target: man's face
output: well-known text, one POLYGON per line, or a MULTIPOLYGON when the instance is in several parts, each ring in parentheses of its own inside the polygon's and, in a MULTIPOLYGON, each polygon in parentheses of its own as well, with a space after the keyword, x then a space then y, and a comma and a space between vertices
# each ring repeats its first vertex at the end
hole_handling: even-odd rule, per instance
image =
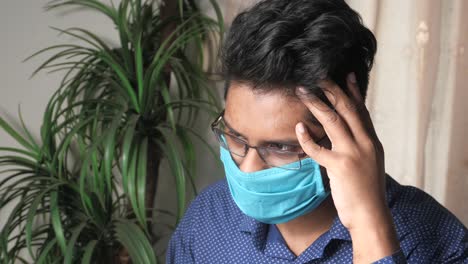
MULTIPOLYGON (((299 145, 295 131, 296 124, 301 121, 307 124, 309 131, 315 140, 323 137, 326 134, 321 126, 315 124, 309 110, 305 106, 299 99, 291 96, 287 96, 278 92, 263 93, 255 92, 249 84, 236 82, 232 82, 227 95, 224 119, 228 126, 232 129, 231 134, 234 134, 245 141, 252 146, 273 146, 287 149, 288 145, 299 145)), ((241 171, 248 172, 252 172, 268 168, 255 149, 249 149, 247 155, 241 160, 236 160, 241 171)))

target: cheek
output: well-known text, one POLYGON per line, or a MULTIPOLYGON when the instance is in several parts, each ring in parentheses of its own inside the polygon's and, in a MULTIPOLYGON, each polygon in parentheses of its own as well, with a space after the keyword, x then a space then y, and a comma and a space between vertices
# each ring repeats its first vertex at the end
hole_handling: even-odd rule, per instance
POLYGON ((242 160, 242 157, 235 155, 231 154, 231 156, 235 164, 239 167, 240 164, 242 160))

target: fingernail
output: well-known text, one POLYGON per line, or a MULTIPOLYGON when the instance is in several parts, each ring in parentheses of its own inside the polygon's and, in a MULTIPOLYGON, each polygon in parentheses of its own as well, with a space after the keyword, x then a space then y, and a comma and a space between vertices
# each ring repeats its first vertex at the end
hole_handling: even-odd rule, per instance
POLYGON ((305 127, 303 123, 298 123, 296 126, 296 131, 300 134, 306 133, 305 132, 305 127))
POLYGON ((356 77, 354 72, 353 72, 349 74, 348 77, 348 81, 354 84, 356 83, 356 77))

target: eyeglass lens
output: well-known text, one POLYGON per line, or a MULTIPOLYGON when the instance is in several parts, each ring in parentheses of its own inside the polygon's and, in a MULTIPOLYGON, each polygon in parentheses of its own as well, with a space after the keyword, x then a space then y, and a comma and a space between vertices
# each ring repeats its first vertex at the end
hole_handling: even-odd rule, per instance
MULTIPOLYGON (((285 165, 299 161, 299 155, 296 153, 277 150, 271 150, 265 147, 256 147, 258 153, 263 160, 269 165, 275 167, 281 167, 285 165)), ((248 149, 247 143, 232 135, 228 134, 224 132, 219 129, 215 129, 215 133, 222 147, 223 147, 229 151, 234 155, 238 157, 245 157, 248 149)))

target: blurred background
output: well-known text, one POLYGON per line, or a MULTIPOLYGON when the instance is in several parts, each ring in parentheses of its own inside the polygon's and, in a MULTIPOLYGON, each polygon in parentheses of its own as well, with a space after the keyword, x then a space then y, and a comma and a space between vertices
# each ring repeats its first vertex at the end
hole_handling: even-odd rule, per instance
MULTIPOLYGON (((426 191, 458 217, 464 224, 468 224, 468 141, 465 137, 468 132, 468 59, 465 49, 468 35, 468 1, 462 0, 347 0, 349 4, 361 14, 364 22, 374 33, 378 41, 378 52, 372 73, 367 102, 377 131, 386 151, 386 169, 389 174, 403 184, 416 186, 426 191)), ((44 47, 70 40, 64 36, 58 37, 56 31, 50 30, 50 26, 61 28, 80 26, 89 29, 112 43, 116 42, 117 37, 109 20, 90 11, 77 10, 45 12, 43 8, 48 1, 3 1, 0 10, 0 81, 0 115, 11 121, 17 120, 19 105, 25 121, 34 135, 38 136, 43 112, 48 100, 57 87, 63 75, 41 73, 30 80, 31 73, 43 62, 38 57, 23 64, 22 60, 44 47)), ((198 162, 198 177, 195 184, 201 189, 224 177, 219 161, 215 159, 200 147, 197 154, 198 162)), ((219 0, 227 27, 237 13, 257 1, 219 0)), ((196 129, 206 136, 207 141, 216 148, 216 144, 209 128, 210 118, 202 118, 196 129)), ((173 194, 165 192, 165 186, 174 184, 171 178, 163 178, 157 195, 168 198, 161 207, 170 207, 173 194)), ((13 142, 4 132, 0 130, 0 146, 13 146, 13 142)), ((223 85, 221 80, 212 80, 221 94, 223 85)), ((4 218, 9 212, 4 211, 0 213, 0 219, 4 218)), ((209 6, 206 0, 201 0, 201 6, 209 6)), ((205 10, 211 15, 214 10, 205 10)))

